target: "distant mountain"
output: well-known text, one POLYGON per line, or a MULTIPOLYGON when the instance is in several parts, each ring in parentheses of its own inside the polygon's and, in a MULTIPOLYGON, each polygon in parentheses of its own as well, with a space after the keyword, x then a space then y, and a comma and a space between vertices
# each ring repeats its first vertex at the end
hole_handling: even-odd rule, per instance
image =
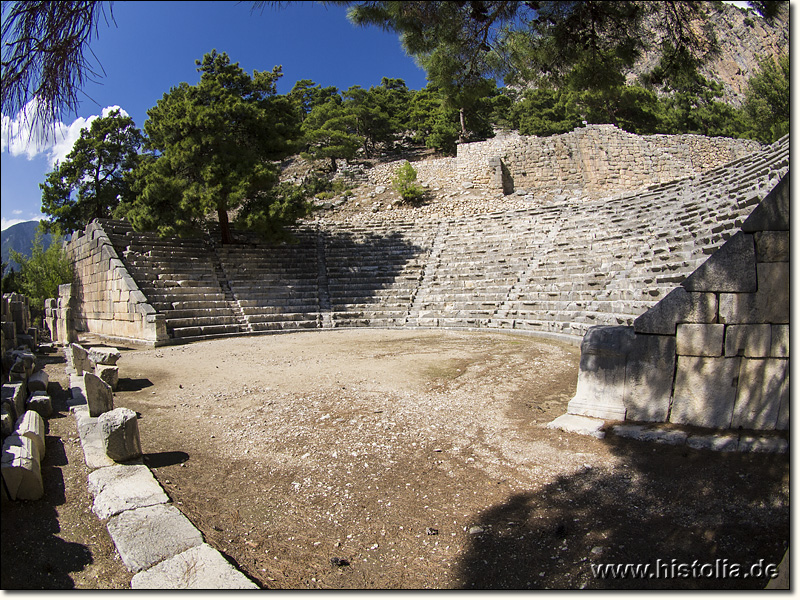
MULTIPOLYGON (((31 256, 32 247, 39 221, 27 221, 12 226, 2 231, 2 260, 4 263, 8 262, 10 267, 18 268, 17 264, 9 259, 11 250, 18 252, 27 257, 31 256)), ((45 234, 43 238, 43 243, 45 247, 49 246, 52 237, 51 234, 45 234)))

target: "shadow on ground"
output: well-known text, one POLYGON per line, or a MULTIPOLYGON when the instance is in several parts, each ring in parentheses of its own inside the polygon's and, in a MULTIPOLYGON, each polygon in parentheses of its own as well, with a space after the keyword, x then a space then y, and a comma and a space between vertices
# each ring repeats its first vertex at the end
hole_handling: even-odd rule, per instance
POLYGON ((613 438, 606 440, 623 464, 612 470, 585 467, 573 475, 563 476, 540 491, 511 495, 506 501, 481 513, 476 521, 485 531, 475 535, 460 562, 460 578, 469 589, 593 588, 598 589, 762 589, 768 581, 765 575, 742 578, 722 578, 701 576, 712 572, 700 563, 753 565, 763 558, 763 564, 780 563, 789 541, 788 456, 712 452, 613 438), (653 574, 658 560, 662 566, 659 577, 596 577, 591 566, 603 563, 648 563, 653 574), (698 577, 680 577, 694 563, 698 577))

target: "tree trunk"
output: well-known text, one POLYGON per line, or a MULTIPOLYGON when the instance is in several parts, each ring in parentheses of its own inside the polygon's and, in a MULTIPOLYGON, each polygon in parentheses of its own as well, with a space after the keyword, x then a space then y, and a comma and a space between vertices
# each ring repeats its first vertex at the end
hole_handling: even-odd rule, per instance
POLYGON ((222 244, 229 244, 233 241, 230 228, 227 210, 223 208, 218 208, 218 215, 221 233, 221 240, 222 244))
POLYGON ((459 109, 460 127, 461 125, 461 133, 459 137, 459 143, 464 143, 467 138, 467 131, 465 121, 465 113, 463 107, 459 109))

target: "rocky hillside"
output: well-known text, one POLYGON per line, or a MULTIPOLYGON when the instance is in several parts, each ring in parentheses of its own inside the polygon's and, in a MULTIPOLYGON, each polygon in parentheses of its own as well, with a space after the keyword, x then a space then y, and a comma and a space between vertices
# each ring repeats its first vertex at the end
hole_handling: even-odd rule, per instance
MULTIPOLYGON (((701 70, 702 74, 709 79, 718 81, 724 85, 724 101, 738 107, 744 101, 744 90, 748 79, 756 73, 760 62, 769 57, 776 59, 781 55, 789 52, 789 14, 788 9, 771 21, 766 20, 753 10, 741 9, 733 5, 720 2, 706 2, 707 10, 717 36, 719 51, 701 70)), ((635 79, 639 74, 649 71, 655 66, 656 60, 652 55, 645 55, 636 66, 634 72, 629 76, 629 80, 635 79)))

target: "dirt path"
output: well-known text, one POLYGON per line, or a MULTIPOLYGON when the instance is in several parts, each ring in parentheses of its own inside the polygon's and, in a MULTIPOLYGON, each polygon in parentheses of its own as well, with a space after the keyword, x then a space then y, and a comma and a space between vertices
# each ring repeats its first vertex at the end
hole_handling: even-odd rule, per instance
POLYGON ((138 410, 145 460, 178 507, 200 528, 207 540, 262 586, 272 588, 759 588, 767 578, 730 579, 699 578, 601 579, 592 576, 591 563, 704 562, 779 562, 788 544, 789 473, 787 456, 716 453, 610 438, 598 440, 545 429, 543 425, 563 413, 575 389, 579 349, 519 335, 437 331, 336 330, 230 339, 122 353, 120 390, 114 404, 138 410))

